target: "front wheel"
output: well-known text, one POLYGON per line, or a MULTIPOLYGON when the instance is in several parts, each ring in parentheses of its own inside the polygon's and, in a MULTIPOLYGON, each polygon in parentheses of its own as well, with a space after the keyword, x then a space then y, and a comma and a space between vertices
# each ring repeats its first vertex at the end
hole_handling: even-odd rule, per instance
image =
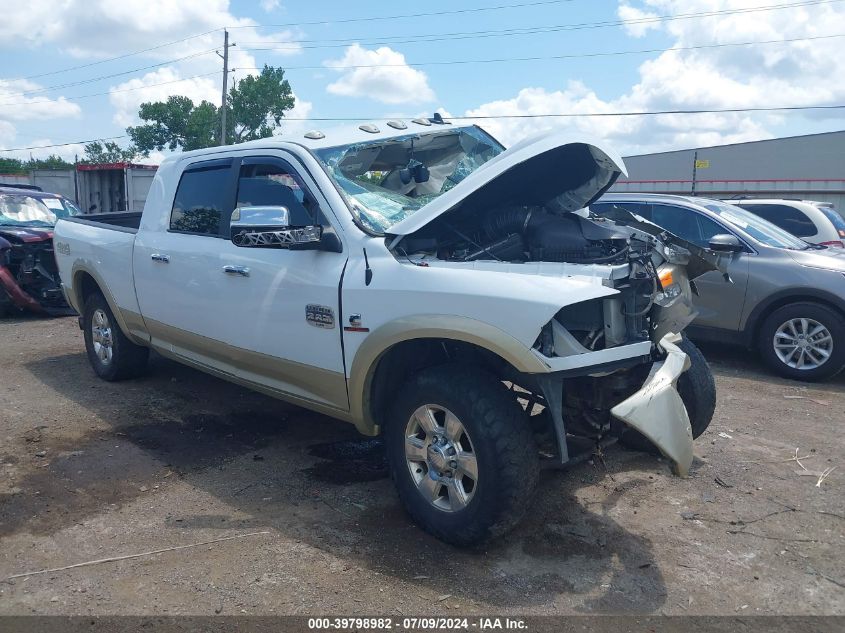
POLYGON ((146 368, 149 352, 147 348, 132 343, 121 330, 107 302, 101 293, 96 293, 89 296, 85 303, 83 314, 83 327, 86 350, 91 366, 99 377, 107 381, 118 381, 140 375, 146 368))
POLYGON ((782 376, 796 380, 815 381, 827 379, 839 373, 845 365, 845 320, 842 315, 830 308, 816 303, 802 302, 781 307, 768 316, 761 326, 758 345, 762 357, 773 370, 782 376))
POLYGON ((403 387, 394 403, 385 431, 386 447, 391 473, 404 507, 418 525, 441 540, 460 546, 472 545, 504 533, 518 522, 530 502, 537 482, 539 469, 537 451, 524 413, 495 377, 475 367, 447 365, 426 369, 415 376, 403 387))

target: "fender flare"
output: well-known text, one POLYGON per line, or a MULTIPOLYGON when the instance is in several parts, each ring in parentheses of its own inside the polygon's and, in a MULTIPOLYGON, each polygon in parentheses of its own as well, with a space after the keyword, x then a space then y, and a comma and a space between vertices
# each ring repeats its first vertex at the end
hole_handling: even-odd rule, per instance
POLYGON ((525 373, 548 373, 551 369, 533 351, 511 335, 494 326, 471 318, 453 315, 420 315, 399 318, 384 324, 370 333, 358 349, 352 362, 348 381, 351 415, 359 431, 366 435, 378 435, 380 430, 371 413, 370 396, 374 374, 382 357, 395 345, 406 341, 422 339, 447 339, 469 343, 487 350, 502 358, 519 371, 525 373))
POLYGON ((84 309, 84 303, 81 291, 79 280, 84 273, 91 276, 101 292, 115 317, 122 332, 134 343, 141 345, 148 345, 150 340, 139 336, 135 333, 139 331, 146 332, 146 328, 140 315, 124 311, 117 305, 109 288, 105 281, 93 267, 87 265, 83 262, 75 262, 71 272, 72 286, 66 294, 67 302, 82 316, 84 309), (135 327, 130 327, 130 321, 135 327))

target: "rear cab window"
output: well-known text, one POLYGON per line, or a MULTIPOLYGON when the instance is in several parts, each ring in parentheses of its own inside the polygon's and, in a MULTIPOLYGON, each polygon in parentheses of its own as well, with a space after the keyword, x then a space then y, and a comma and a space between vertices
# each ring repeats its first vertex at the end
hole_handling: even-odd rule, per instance
POLYGON ((214 160, 189 166, 182 174, 174 199, 170 220, 169 231, 216 237, 221 237, 221 223, 228 225, 229 219, 234 208, 234 202, 231 198, 231 178, 232 160, 214 160))

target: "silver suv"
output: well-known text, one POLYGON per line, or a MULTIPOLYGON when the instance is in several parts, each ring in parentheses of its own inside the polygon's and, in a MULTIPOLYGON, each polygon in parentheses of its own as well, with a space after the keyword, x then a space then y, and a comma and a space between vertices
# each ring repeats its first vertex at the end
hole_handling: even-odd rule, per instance
POLYGON ((807 242, 824 246, 845 248, 845 220, 830 203, 806 200, 770 199, 741 199, 737 200, 725 200, 757 215, 807 242))
POLYGON ((733 283, 727 285, 719 272, 711 271, 695 280, 697 317, 687 331, 692 338, 734 343, 758 349, 765 360, 776 372, 788 378, 811 381, 831 378, 845 367, 845 249, 831 248, 809 244, 746 210, 718 200, 669 195, 633 194, 607 194, 589 207, 590 212, 620 221, 627 215, 633 225, 644 219, 699 247, 730 254, 728 273, 733 283))

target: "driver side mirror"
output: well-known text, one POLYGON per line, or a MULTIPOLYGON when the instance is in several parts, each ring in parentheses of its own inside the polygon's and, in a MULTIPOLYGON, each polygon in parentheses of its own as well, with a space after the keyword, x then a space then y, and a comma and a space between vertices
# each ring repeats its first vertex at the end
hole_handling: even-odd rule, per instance
POLYGON ((714 236, 709 240, 708 247, 710 250, 718 253, 735 253, 742 252, 745 250, 744 246, 736 236, 731 234, 719 234, 714 236))
POLYGON ((288 248, 294 250, 311 250, 320 248, 323 235, 323 227, 319 225, 290 226, 290 212, 286 206, 244 206, 233 211, 230 224, 231 242, 240 247, 269 248, 288 248))

